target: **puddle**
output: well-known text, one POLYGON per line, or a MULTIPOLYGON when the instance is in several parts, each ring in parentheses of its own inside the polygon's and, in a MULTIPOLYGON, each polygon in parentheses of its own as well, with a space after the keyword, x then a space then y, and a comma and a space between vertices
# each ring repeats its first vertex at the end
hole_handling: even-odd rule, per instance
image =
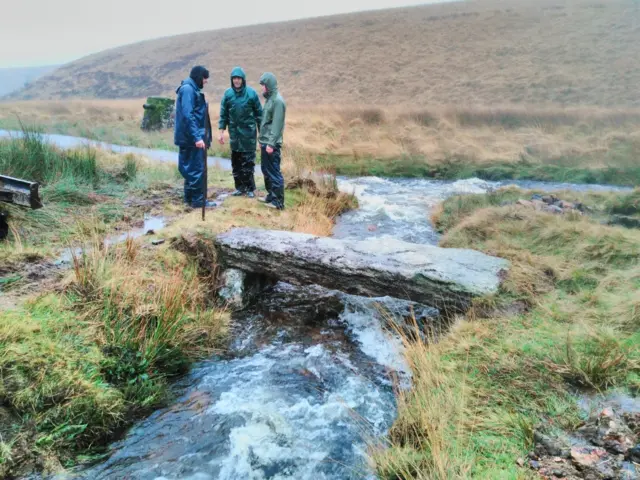
MULTIPOLYGON (((166 217, 162 216, 149 216, 144 218, 144 225, 138 228, 134 228, 121 234, 108 236, 104 241, 105 246, 116 245, 124 242, 129 238, 135 239, 143 236, 147 234, 154 234, 163 229, 166 225, 166 217)), ((66 248, 56 260, 53 265, 59 266, 71 264, 74 256, 82 255, 83 249, 79 247, 73 248, 66 248)))

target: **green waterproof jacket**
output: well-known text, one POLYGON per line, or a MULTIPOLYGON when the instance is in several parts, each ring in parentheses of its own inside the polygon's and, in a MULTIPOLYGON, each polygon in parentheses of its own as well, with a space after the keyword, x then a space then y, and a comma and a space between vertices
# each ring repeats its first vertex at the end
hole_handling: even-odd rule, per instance
POLYGON ((243 79, 242 88, 235 90, 231 79, 231 88, 226 90, 221 101, 220 110, 219 129, 224 130, 228 127, 232 151, 245 152, 256 152, 256 131, 259 127, 262 119, 262 108, 259 97, 254 89, 246 85, 246 75, 242 68, 236 66, 231 73, 231 78, 238 77, 243 79))
POLYGON ((260 84, 266 86, 267 90, 265 97, 267 100, 264 106, 259 140, 262 145, 268 145, 274 147, 282 145, 283 139, 283 134, 285 123, 286 105, 283 97, 279 94, 278 89, 277 80, 274 74, 266 72, 260 77, 260 84))

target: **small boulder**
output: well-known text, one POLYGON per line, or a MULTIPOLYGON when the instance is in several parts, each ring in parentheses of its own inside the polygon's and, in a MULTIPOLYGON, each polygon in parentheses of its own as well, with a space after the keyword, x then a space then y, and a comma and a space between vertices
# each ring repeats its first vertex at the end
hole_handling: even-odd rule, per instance
POLYGON ((614 478, 615 474, 612 468, 613 459, 609 455, 605 449, 597 447, 583 446, 585 447, 572 447, 571 452, 571 460, 575 467, 584 472, 592 474, 601 479, 610 479, 614 478))
POLYGON ((144 111, 144 116, 141 125, 141 129, 147 131, 154 131, 173 128, 175 120, 175 100, 163 97, 148 97, 147 102, 143 105, 144 111))
POLYGON ((534 203, 531 201, 521 199, 516 202, 517 204, 518 205, 523 206, 529 208, 534 208, 534 203))
POLYGON ((627 451, 627 460, 628 460, 637 464, 640 464, 640 444, 639 444, 632 448, 627 451))
POLYGON ((544 209, 544 211, 555 214, 560 214, 564 213, 564 210, 560 207, 556 205, 547 205, 544 209))

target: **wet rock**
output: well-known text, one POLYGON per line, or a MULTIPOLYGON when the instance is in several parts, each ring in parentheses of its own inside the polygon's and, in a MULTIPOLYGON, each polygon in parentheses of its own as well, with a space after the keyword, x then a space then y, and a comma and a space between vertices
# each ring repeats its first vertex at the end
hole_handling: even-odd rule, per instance
POLYGON ((567 448, 561 443, 559 439, 553 439, 545 435, 538 431, 534 432, 534 439, 536 443, 536 452, 539 456, 543 456, 560 457, 566 455, 567 448))
POLYGON ((164 244, 167 241, 164 239, 157 239, 152 241, 152 245, 157 246, 164 244))
POLYGON ((600 447, 604 447, 610 453, 616 455, 623 455, 634 446, 635 438, 634 434, 625 423, 623 419, 617 415, 615 411, 610 407, 606 407, 597 414, 591 417, 584 426, 578 429, 577 433, 592 444, 600 447))
POLYGON ((553 470, 552 474, 557 478, 564 478, 566 475, 564 471, 562 470, 553 470))
POLYGON ((633 413, 625 412, 622 416, 624 421, 636 437, 640 437, 640 413, 633 413))
POLYGON ((279 316, 286 316, 298 320, 303 323, 312 323, 321 322, 329 318, 337 318, 344 309, 344 295, 337 291, 330 290, 314 285, 303 288, 278 281, 276 285, 264 291, 260 304, 261 309, 267 314, 279 316))
POLYGON ((370 297, 389 296, 413 301, 438 308, 448 313, 466 310, 469 306, 472 298, 496 292, 509 266, 508 261, 472 250, 458 249, 447 249, 426 245, 413 244, 390 238, 377 238, 360 241, 345 241, 292 232, 274 231, 246 228, 238 228, 219 235, 216 240, 218 260, 227 267, 259 273, 295 284, 315 284, 352 294, 370 297))
POLYGON ((439 333, 441 327, 447 325, 441 319, 437 310, 426 306, 389 297, 368 298, 349 295, 335 290, 331 290, 315 285, 301 287, 278 281, 275 285, 267 287, 260 295, 259 309, 272 317, 284 318, 306 324, 312 324, 339 317, 345 310, 369 312, 374 311, 379 313, 381 318, 391 330, 401 329, 408 338, 416 337, 416 326, 420 336, 424 340, 431 338, 439 333))
POLYGON ((534 470, 538 470, 542 467, 541 466, 539 462, 535 460, 531 460, 529 463, 531 468, 536 469, 534 470))
POLYGON ((243 306, 244 286, 246 275, 244 272, 236 269, 228 269, 223 272, 220 279, 222 286, 219 290, 218 294, 228 305, 236 308, 240 308, 243 306))
POLYGON ((627 452, 626 459, 630 461, 635 463, 640 464, 640 444, 639 444, 634 447, 628 450, 627 452))
POLYGON ((560 207, 556 205, 549 205, 544 208, 544 211, 551 213, 558 214, 560 214, 564 213, 564 210, 560 207))
POLYGON ((622 480, 636 480, 640 478, 640 470, 632 463, 624 462, 619 474, 619 478, 622 480))
POLYGON ((616 476, 612 466, 614 461, 604 449, 599 447, 581 446, 583 447, 572 447, 571 452, 571 459, 573 464, 581 471, 586 474, 596 475, 594 478, 605 479, 612 479, 616 476))
POLYGON ((146 235, 148 236, 155 235, 155 230, 151 229, 150 229, 146 231, 145 234, 146 235))

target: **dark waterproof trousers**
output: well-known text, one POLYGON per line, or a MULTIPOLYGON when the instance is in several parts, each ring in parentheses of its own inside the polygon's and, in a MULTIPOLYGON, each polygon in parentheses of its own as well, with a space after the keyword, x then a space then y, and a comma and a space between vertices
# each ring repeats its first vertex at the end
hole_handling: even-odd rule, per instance
POLYGON ((255 160, 256 156, 255 151, 251 152, 246 152, 232 151, 232 171, 236 190, 240 191, 244 193, 253 192, 256 188, 254 176, 255 166, 255 160))
POLYGON ((265 145, 261 145, 261 169, 264 177, 265 185, 268 194, 267 196, 269 201, 281 209, 284 209, 284 179, 280 170, 281 156, 281 151, 280 147, 274 147, 272 154, 268 154, 265 145))
POLYGON ((205 150, 192 147, 180 147, 179 152, 179 170, 184 179, 184 199, 185 203, 195 208, 202 207, 204 200, 204 194, 203 189, 205 178, 204 172, 205 150))

